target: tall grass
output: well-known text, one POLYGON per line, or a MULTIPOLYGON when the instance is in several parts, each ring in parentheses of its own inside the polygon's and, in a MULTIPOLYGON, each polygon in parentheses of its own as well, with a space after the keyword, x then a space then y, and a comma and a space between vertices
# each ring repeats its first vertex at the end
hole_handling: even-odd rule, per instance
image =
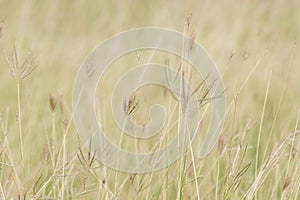
MULTIPOLYGON (((4 51, 0 58, 0 199, 296 199, 300 199, 300 172, 299 83, 300 71, 297 65, 300 61, 297 55, 299 51, 300 14, 297 10, 298 0, 289 1, 277 0, 271 2, 246 1, 239 3, 232 0, 215 3, 208 1, 188 1, 182 3, 171 1, 156 2, 148 1, 127 1, 124 5, 116 1, 98 1, 93 3, 86 1, 40 1, 30 0, 23 3, 13 0, 0 2, 0 49, 4 51), (195 153, 204 132, 210 123, 209 112, 211 108, 209 102, 202 107, 207 113, 201 121, 201 129, 191 148, 176 162, 162 170, 143 174, 129 174, 116 171, 105 166, 95 158, 93 153, 84 147, 76 132, 73 121, 73 113, 70 108, 73 82, 81 62, 92 48, 111 35, 127 29, 141 26, 155 26, 171 28, 184 32, 204 46, 218 66, 223 77, 226 88, 227 105, 225 125, 215 149, 204 159, 199 159, 195 153)), ((188 77, 192 74, 191 82, 196 88, 203 78, 186 69, 191 66, 164 52, 146 50, 141 52, 134 52, 114 63, 99 84, 99 90, 96 95, 97 116, 101 119, 103 129, 112 133, 107 136, 114 144, 127 150, 144 152, 165 147, 168 141, 173 138, 179 116, 177 112, 179 107, 171 94, 159 87, 147 87, 137 91, 128 109, 131 118, 142 124, 149 122, 148 109, 152 104, 158 102, 164 105, 170 117, 167 122, 167 128, 157 136, 146 141, 134 140, 124 134, 116 134, 118 129, 113 122, 110 107, 110 96, 114 82, 133 66, 151 62, 166 63, 171 67, 188 77)), ((199 96, 205 96, 208 86, 199 87, 199 96)))

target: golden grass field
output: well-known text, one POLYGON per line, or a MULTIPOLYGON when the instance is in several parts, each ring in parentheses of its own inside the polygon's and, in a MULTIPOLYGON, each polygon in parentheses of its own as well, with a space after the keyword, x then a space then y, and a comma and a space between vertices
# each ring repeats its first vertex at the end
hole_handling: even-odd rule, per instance
MULTIPOLYGON (((300 83, 299 53, 300 19, 300 0, 244 1, 165 1, 68 1, 0 0, 0 140, 0 199, 296 199, 300 199, 300 83), (225 125, 219 140, 211 153, 204 159, 195 158, 189 149, 180 159, 168 167, 159 171, 142 174, 129 174, 117 171, 104 166, 98 161, 82 145, 72 120, 72 97, 73 85, 77 71, 85 58, 94 47, 109 37, 125 30, 142 27, 157 27, 174 29, 180 32, 186 31, 186 21, 190 22, 188 33, 205 48, 218 67, 223 78, 226 89, 227 108, 225 125), (21 65, 25 62, 25 68, 13 68, 21 65)), ((102 80, 100 87, 106 92, 97 94, 98 113, 108 131, 115 129, 108 106, 113 82, 131 66, 147 62, 152 51, 144 51, 138 64, 135 54, 128 55, 128 59, 122 59, 113 65, 125 68, 112 68, 111 75, 102 80)), ((170 97, 164 97, 162 88, 150 87, 141 90, 137 96, 140 105, 135 117, 139 123, 148 123, 147 109, 150 104, 157 101, 168 106, 170 97)), ((120 143, 120 135, 109 135, 110 139, 117 144, 121 143, 124 149, 145 151, 149 149, 156 139, 136 142, 124 137, 120 143)), ((159 52, 153 59, 160 63, 167 57, 174 66, 177 59, 159 52)), ((209 125, 209 117, 202 122, 204 128, 209 125)), ((192 150, 197 152, 197 145, 193 145, 192 150)))

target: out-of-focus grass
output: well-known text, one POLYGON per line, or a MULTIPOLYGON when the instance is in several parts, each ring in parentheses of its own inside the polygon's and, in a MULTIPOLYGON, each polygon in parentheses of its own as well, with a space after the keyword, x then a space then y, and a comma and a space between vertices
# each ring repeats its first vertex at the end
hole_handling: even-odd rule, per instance
MULTIPOLYGON (((298 9, 300 2, 296 0, 287 2, 282 0, 270 1, 225 1, 221 2, 201 1, 164 1, 160 2, 146 1, 99 1, 95 2, 83 1, 8 1, 0 0, 0 19, 7 25, 0 42, 0 49, 5 51, 10 56, 15 43, 20 61, 25 59, 28 52, 36 53, 39 66, 30 76, 21 81, 21 94, 22 132, 24 151, 24 166, 23 170, 20 151, 16 81, 11 77, 4 56, 0 56, 0 109, 1 113, 0 158, 0 199, 23 198, 31 198, 102 199, 116 197, 123 199, 173 199, 177 197, 178 189, 182 189, 182 199, 197 199, 197 190, 203 199, 239 199, 243 198, 272 199, 299 199, 300 172, 299 155, 300 146, 298 121, 299 113, 299 94, 300 60, 299 53, 300 13, 298 9), (90 166, 89 161, 92 159, 80 144, 71 117, 71 99, 73 83, 79 66, 91 49, 109 36, 131 28, 147 26, 155 26, 183 31, 184 23, 189 13, 193 13, 191 26, 195 32, 196 40, 205 47, 219 68, 226 86, 227 104, 228 109, 226 123, 219 144, 205 160, 195 160, 198 189, 195 182, 190 151, 184 156, 187 166, 183 170, 180 160, 166 169, 143 175, 131 175, 115 172, 95 161, 90 166), (55 93, 58 104, 54 112, 49 107, 49 93, 55 93), (68 121, 71 127, 65 130, 68 121)), ((144 52, 142 59, 147 62, 148 54, 144 52)), ((106 92, 113 89, 106 86, 106 92)), ((157 61, 163 61, 158 56, 157 61)), ((133 62, 126 65, 137 64, 133 62)))

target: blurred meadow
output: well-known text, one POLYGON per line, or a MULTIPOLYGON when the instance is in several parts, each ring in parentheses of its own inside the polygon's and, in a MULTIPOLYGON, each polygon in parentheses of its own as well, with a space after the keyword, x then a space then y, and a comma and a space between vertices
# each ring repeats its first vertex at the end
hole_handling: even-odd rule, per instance
MULTIPOLYGON (((0 171, 0 199, 296 199, 300 199, 300 86, 299 82, 300 74, 299 38, 300 34, 300 0, 246 1, 229 0, 216 2, 205 0, 195 1, 136 1, 132 0, 120 1, 86 1, 82 0, 74 1, 0 0, 0 171), (142 27, 155 27, 168 28, 187 33, 205 48, 218 67, 225 83, 227 107, 225 126, 215 147, 205 159, 199 159, 188 150, 183 157, 165 169, 150 173, 140 174, 129 174, 116 171, 102 165, 81 143, 72 120, 72 97, 73 85, 77 71, 85 58, 94 47, 109 37, 122 31, 142 27), (24 64, 24 68, 19 69, 13 66, 24 64)), ((113 64, 111 72, 99 83, 102 93, 98 92, 96 96, 99 117, 107 130, 114 129, 109 103, 113 83, 132 66, 147 63, 152 52, 147 50, 138 55, 133 53, 113 64)), ((177 104, 160 88, 148 87, 138 92, 139 110, 133 115, 140 124, 149 122, 147 111, 150 105, 157 101, 164 105, 177 104)), ((109 135, 110 139, 116 144, 121 143, 123 148, 134 151, 131 147, 137 147, 141 152, 149 150, 159 137, 138 143, 125 138, 123 143, 118 135, 109 135)), ((154 55, 153 60, 163 64, 167 58, 172 66, 178 65, 178 59, 161 52, 154 55)), ((202 121, 203 127, 209 126, 209 116, 202 121)), ((192 145, 193 150, 197 152, 197 145, 192 145)))

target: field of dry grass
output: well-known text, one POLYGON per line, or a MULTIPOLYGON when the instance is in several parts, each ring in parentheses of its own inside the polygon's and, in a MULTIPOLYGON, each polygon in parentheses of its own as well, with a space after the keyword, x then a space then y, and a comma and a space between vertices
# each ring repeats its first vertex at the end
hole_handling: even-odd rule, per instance
MULTIPOLYGON (((233 0, 214 2, 205 0, 197 1, 109 1, 104 0, 91 2, 82 0, 74 1, 0 0, 0 155, 0 199, 296 199, 300 199, 300 88, 299 84, 300 70, 299 42, 300 24, 299 0, 249 1, 237 1, 233 0), (112 35, 129 29, 143 27, 157 27, 174 29, 180 32, 185 31, 187 19, 190 21, 189 32, 207 51, 218 67, 225 83, 227 105, 225 126, 213 151, 204 159, 196 158, 189 149, 181 159, 164 169, 154 172, 142 174, 128 174, 105 167, 82 146, 72 119, 72 98, 73 84, 78 70, 83 60, 94 47, 112 35)), ((98 93, 96 97, 99 104, 99 118, 104 119, 106 129, 114 129, 108 105, 109 95, 113 88, 110 82, 115 80, 131 66, 147 62, 152 52, 146 50, 137 63, 136 54, 128 55, 128 60, 121 58, 110 72, 116 76, 107 76, 101 83, 104 93, 98 93)), ((145 114, 150 103, 156 100, 167 105, 162 88, 149 88, 140 91, 137 97, 140 102, 140 110, 134 114, 140 123, 146 123, 149 117, 145 114), (148 94, 153 94, 155 98, 150 96, 147 102, 144 97, 148 94)), ((133 147, 145 152, 156 140, 134 142, 127 138, 122 146, 129 149, 133 147)), ((152 59, 162 63, 168 54, 159 53, 152 59)), ((120 136, 111 134, 110 139, 118 145, 120 136)), ((202 122, 204 128, 209 125, 209 117, 202 122)), ((176 65, 176 58, 169 56, 170 63, 176 65)), ((197 152, 197 145, 193 145, 192 150, 197 152)))

